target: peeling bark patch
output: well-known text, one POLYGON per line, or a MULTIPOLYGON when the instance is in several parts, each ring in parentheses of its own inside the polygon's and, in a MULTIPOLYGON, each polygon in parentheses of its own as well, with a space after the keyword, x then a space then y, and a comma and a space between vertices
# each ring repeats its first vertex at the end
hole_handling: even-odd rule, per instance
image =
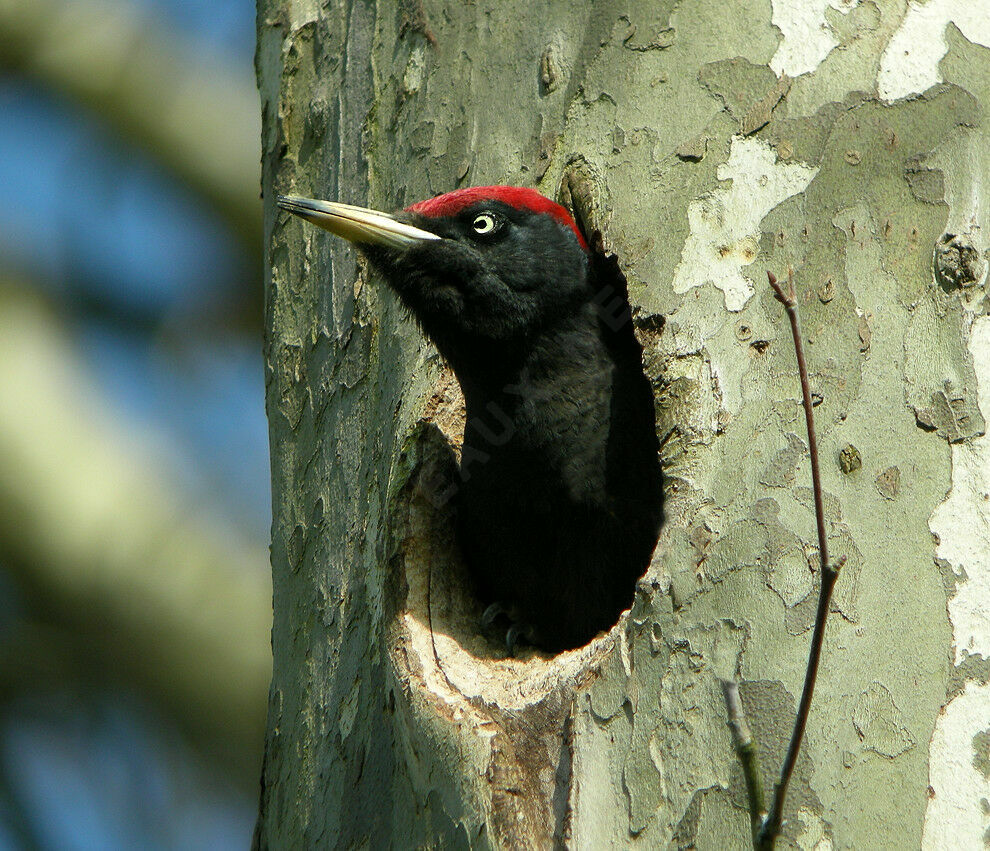
POLYGON ((632 835, 639 834, 644 830, 661 802, 663 794, 663 776, 650 744, 654 732, 645 729, 646 724, 633 718, 633 746, 630 750, 622 770, 623 787, 628 798, 629 814, 629 830, 632 835))
POLYGON ((607 216, 609 208, 604 180, 600 174, 579 154, 570 158, 565 168, 557 194, 557 201, 571 211, 589 247, 594 250, 613 255, 616 253, 615 246, 607 237, 607 216))
POLYGON ((417 94, 421 89, 426 73, 425 50, 418 44, 410 52, 402 82, 402 91, 406 97, 417 94))
POLYGON ((945 191, 945 177, 941 170, 926 167, 916 164, 909 164, 905 170, 905 177, 914 198, 922 203, 931 204, 937 204, 944 201, 945 191))
POLYGON ((740 806, 731 794, 717 787, 710 787, 696 792, 687 811, 676 827, 668 847, 672 849, 719 848, 746 848, 739 840, 746 837, 750 830, 748 814, 744 806, 740 806))
POLYGON ((702 802, 709 789, 702 789, 695 792, 681 819, 676 826, 673 834, 671 846, 678 849, 690 849, 696 847, 695 842, 698 832, 702 802))
MULTIPOLYGON (((712 585, 722 581, 733 571, 767 565, 772 559, 771 530, 762 523, 746 520, 732 525, 715 540, 706 545, 703 560, 698 561, 696 547, 689 541, 694 563, 690 569, 678 571, 673 574, 671 592, 676 606, 683 606, 693 597, 712 585)), ((774 535, 780 528, 776 523, 772 526, 774 535)))
POLYGON ((760 479, 761 483, 769 487, 785 488, 793 485, 795 478, 797 464, 804 456, 806 449, 804 442, 793 433, 787 433, 785 436, 788 442, 788 446, 776 454, 767 467, 760 479))
POLYGON ((814 583, 813 577, 803 550, 793 548, 776 561, 770 575, 770 585, 788 608, 792 608, 808 598, 811 593, 814 583))
POLYGON ((629 33, 623 41, 623 46, 628 49, 641 52, 670 48, 675 42, 677 32, 671 27, 664 27, 651 35, 637 38, 637 28, 631 24, 629 33))
POLYGON ((928 295, 917 307, 907 326, 904 339, 905 357, 906 397, 920 427, 933 431, 950 442, 954 443, 978 437, 985 432, 985 422, 977 399, 974 357, 967 346, 966 333, 969 320, 962 307, 957 301, 946 298, 940 290, 929 287, 928 295))
POLYGON ((301 343, 282 343, 278 350, 278 357, 275 371, 278 388, 279 409, 289 423, 291 429, 295 430, 299 425, 304 407, 304 395, 298 392, 298 385, 304 383, 306 375, 301 343))
POLYGON ((588 698, 588 708, 596 722, 604 724, 619 715, 628 697, 626 693, 624 681, 625 671, 619 653, 613 653, 605 662, 602 671, 602 675, 595 680, 589 689, 588 698))
POLYGON ((860 352, 864 354, 870 350, 872 339, 872 332, 868 321, 865 316, 860 316, 858 319, 857 327, 860 344, 859 348, 860 352))
POLYGON ((877 80, 880 96, 888 102, 923 92, 942 81, 938 66, 948 49, 944 32, 951 21, 969 41, 990 47, 990 19, 983 4, 972 0, 931 0, 926 3, 910 3, 901 25, 891 38, 882 56, 877 80))
MULTIPOLYGON (((864 558, 849 529, 845 524, 837 523, 833 525, 834 532, 829 536, 831 551, 835 556, 844 556, 847 560, 840 572, 833 595, 832 602, 833 609, 849 622, 859 622, 859 613, 857 604, 860 591, 860 578, 863 570, 864 558)), ((817 563, 817 552, 815 559, 817 563)))
POLYGON ((742 273, 742 269, 756 260, 760 224, 766 214, 786 199, 804 190, 816 175, 818 169, 803 165, 778 162, 773 150, 763 141, 737 137, 733 139, 728 161, 718 166, 717 176, 720 181, 730 181, 727 186, 716 188, 709 194, 689 205, 688 216, 690 231, 675 272, 673 287, 675 293, 682 294, 693 288, 710 284, 723 291, 727 311, 741 311, 755 291, 752 284, 742 273))
POLYGON ((882 471, 876 478, 875 483, 878 491, 883 498, 890 500, 895 499, 900 490, 900 472, 899 468, 895 466, 891 466, 882 471))
MULTIPOLYGON (((967 442, 952 444, 952 487, 946 498, 932 513, 928 526, 938 538, 937 555, 949 563, 958 578, 955 594, 949 599, 948 608, 953 630, 956 665, 960 664, 967 655, 977 654, 990 660, 990 484, 987 473, 990 468, 990 439, 982 435, 967 442)), ((974 360, 983 364, 990 363, 990 317, 981 317, 974 322, 970 342, 970 352, 974 360)), ((983 380, 978 385, 979 409, 990 411, 990 382, 983 380)))
POLYGON ((858 5, 858 0, 812 0, 773 0, 772 22, 781 32, 781 40, 777 50, 770 63, 770 67, 778 74, 787 74, 793 77, 814 71, 839 42, 826 17, 826 10, 830 8, 846 14, 858 5))
POLYGON ((769 92, 748 111, 742 119, 740 128, 743 136, 748 136, 764 127, 770 122, 773 111, 790 89, 791 79, 784 73, 769 92))
MULTIPOLYGON (((628 28, 622 40, 623 47, 629 50, 640 52, 662 50, 671 47, 676 42, 676 31, 669 23, 669 10, 665 8, 667 4, 659 4, 659 9, 652 10, 643 15, 643 21, 634 16, 627 17, 628 28)), ((645 5, 643 9, 650 9, 650 5, 645 5)))
POLYGON ((707 152, 707 147, 709 138, 707 134, 701 134, 680 144, 675 150, 675 154, 679 159, 690 162, 700 162, 704 157, 707 152))
POLYGON ((286 553, 293 572, 297 572, 301 567, 305 546, 305 538, 306 530, 303 525, 298 523, 294 526, 291 534, 286 542, 286 553))
POLYGON ((862 467, 862 458, 858 449, 852 444, 847 444, 839 451, 839 467, 844 474, 849 475, 862 467))
POLYGON ((978 848, 983 845, 990 822, 990 814, 984 802, 990 799, 990 779, 973 758, 967 759, 964 755, 973 753, 974 737, 986 735, 987 713, 990 702, 990 685, 977 685, 971 682, 948 703, 938 718, 929 748, 929 776, 930 792, 925 816, 922 849, 963 848, 978 848))
POLYGON ((766 109, 768 116, 790 84, 781 87, 781 82, 767 66, 752 63, 740 57, 709 62, 700 69, 698 77, 701 84, 723 102, 728 113, 742 126, 748 117, 760 111, 760 105, 769 98, 773 103, 766 109), (774 93, 779 91, 775 98, 774 93))
POLYGON ((958 235, 946 233, 937 241, 933 255, 933 268, 936 280, 945 291, 950 292, 957 289, 971 287, 983 280, 986 271, 985 264, 978 251, 967 234, 958 235))
POLYGON ((563 53, 561 48, 557 43, 551 42, 544 49, 541 55, 539 66, 541 89, 541 94, 545 95, 555 92, 565 80, 565 69, 563 61, 563 53))
POLYGON ((896 706, 888 689, 880 683, 874 682, 859 697, 853 710, 852 722, 862 742, 863 748, 889 758, 894 758, 914 746, 915 740, 905 725, 904 716, 896 706))
POLYGON ((785 609, 784 625, 788 635, 794 636, 803 635, 811 629, 814 623, 817 606, 817 600, 809 594, 795 605, 785 609))
POLYGON ((915 407, 915 415, 919 426, 926 430, 934 431, 953 442, 982 433, 983 425, 978 426, 978 431, 974 432, 971 425, 972 419, 964 390, 956 387, 950 379, 946 379, 942 388, 931 393, 927 406, 915 407))
POLYGON ((973 765, 986 780, 990 781, 990 729, 985 729, 975 734, 972 741, 973 753, 973 765))

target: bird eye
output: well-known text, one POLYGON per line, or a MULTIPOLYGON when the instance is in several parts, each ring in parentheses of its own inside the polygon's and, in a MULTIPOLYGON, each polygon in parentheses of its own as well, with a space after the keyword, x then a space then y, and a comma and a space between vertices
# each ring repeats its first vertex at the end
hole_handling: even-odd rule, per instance
POLYGON ((497 226, 497 222, 494 216, 489 213, 481 213, 475 217, 472 223, 472 228, 475 233, 479 235, 487 235, 493 233, 497 226))

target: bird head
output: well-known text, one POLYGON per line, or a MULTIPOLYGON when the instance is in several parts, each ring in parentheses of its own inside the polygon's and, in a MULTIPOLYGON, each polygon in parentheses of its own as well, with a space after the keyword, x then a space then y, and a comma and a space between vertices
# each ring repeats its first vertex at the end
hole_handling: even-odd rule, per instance
POLYGON ((279 206, 357 245, 394 290, 456 369, 459 354, 469 350, 499 355, 526 347, 548 326, 589 306, 594 296, 589 280, 588 246, 567 209, 528 188, 493 186, 460 189, 410 206, 398 213, 384 213, 361 207, 289 196, 279 196, 279 206))

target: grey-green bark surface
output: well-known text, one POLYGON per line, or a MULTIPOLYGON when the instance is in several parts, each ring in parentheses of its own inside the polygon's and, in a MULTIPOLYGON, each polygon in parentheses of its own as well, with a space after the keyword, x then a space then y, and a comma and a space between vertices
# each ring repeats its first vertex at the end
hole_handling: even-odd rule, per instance
POLYGON ((815 537, 796 372, 786 324, 765 283, 765 271, 795 267, 817 412, 832 551, 849 559, 839 581, 807 741, 791 789, 784 834, 799 847, 944 847, 946 837, 979 843, 987 826, 990 621, 990 508, 987 504, 990 322, 985 316, 988 30, 980 4, 702 2, 698 3, 260 2, 258 64, 264 114, 263 157, 269 261, 265 348, 273 475, 274 663, 258 841, 264 847, 667 847, 749 847, 742 776, 732 749, 717 678, 737 676, 768 779, 780 764, 803 674, 817 587, 815 537), (390 209, 457 187, 490 183, 534 185, 553 197, 564 184, 622 264, 656 397, 666 479, 668 520, 631 612, 610 634, 561 657, 506 659, 476 635, 476 612, 462 595, 447 514, 433 505, 439 443, 458 440, 459 395, 435 353, 346 245, 274 212, 274 193, 289 192, 390 209))

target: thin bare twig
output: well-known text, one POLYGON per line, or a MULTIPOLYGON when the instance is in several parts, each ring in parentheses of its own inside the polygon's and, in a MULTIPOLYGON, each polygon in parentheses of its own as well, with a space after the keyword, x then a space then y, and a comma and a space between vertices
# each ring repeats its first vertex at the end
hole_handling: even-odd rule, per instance
POLYGON ((786 292, 772 273, 768 272, 768 279, 777 300, 784 306, 790 322, 798 367, 807 428, 821 571, 820 593, 804 683, 793 730, 779 780, 776 785, 770 810, 757 833, 754 844, 757 849, 772 849, 781 830, 782 814, 788 786, 794 770, 805 732, 819 666, 826 623, 833 589, 844 559, 833 566, 829 559, 823 500, 819 468, 819 461, 811 392, 803 346, 792 269, 788 273, 788 288, 786 292))
POLYGON ((757 748, 751 733, 740 698, 737 683, 733 680, 722 680, 721 683, 734 744, 742 766, 747 789, 747 795, 749 803, 752 837, 755 846, 758 834, 767 816, 757 748))

